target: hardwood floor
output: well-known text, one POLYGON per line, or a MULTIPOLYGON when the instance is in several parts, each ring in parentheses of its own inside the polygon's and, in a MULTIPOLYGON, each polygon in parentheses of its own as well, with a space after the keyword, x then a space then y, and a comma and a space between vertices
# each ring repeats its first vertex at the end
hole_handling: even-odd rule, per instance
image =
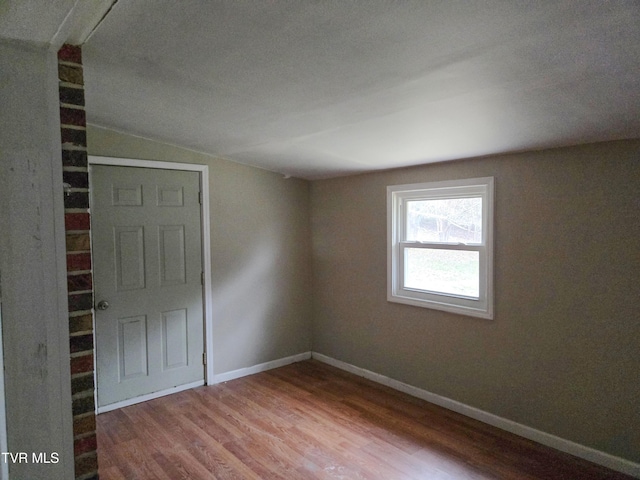
POLYGON ((553 479, 589 480, 631 478, 530 441, 315 361, 307 361, 217 385, 202 387, 99 415, 97 421, 100 480, 143 479, 305 479, 436 479, 512 479, 516 480, 553 479))

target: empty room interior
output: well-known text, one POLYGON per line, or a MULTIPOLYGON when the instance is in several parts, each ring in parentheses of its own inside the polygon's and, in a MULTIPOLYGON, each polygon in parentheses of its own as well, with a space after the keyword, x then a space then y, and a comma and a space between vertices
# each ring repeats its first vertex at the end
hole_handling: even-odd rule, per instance
POLYGON ((640 479, 640 5, 637 1, 227 0, 213 1, 89 0, 6 0, 0 3, 0 281, 1 290, 0 479, 352 478, 381 479, 640 479))

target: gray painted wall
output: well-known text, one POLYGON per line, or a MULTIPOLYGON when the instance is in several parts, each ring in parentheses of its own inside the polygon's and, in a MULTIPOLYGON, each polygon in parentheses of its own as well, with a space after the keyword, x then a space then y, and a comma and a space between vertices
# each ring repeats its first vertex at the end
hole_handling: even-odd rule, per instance
POLYGON ((640 378, 640 159, 640 141, 625 141, 430 165, 313 182, 311 189, 314 287, 313 350, 514 421, 640 463, 640 378), (495 226, 495 320, 489 321, 386 301, 386 185, 391 185, 494 175, 496 183, 495 226))
POLYGON ((195 152, 89 125, 87 134, 88 150, 91 155, 199 164, 209 165, 212 260, 213 328, 214 360, 214 372, 219 374, 305 352, 311 351, 311 283, 309 201, 309 183, 303 180, 285 179, 282 175, 233 163, 195 152))
POLYGON ((8 452, 27 452, 28 463, 9 463, 10 478, 48 479, 73 477, 73 451, 69 357, 69 335, 67 311, 65 247, 57 74, 57 56, 45 48, 14 42, 2 42, 0 46, 0 232, 0 269, 2 281, 2 333, 4 356, 8 452), (59 462, 54 464, 32 463, 32 453, 58 454, 59 462))
MULTIPOLYGON (((309 183, 135 137, 90 127, 88 133, 90 154, 204 164, 210 167, 213 268, 215 372, 222 373, 306 351, 313 350, 530 426, 633 461, 640 462, 640 420, 636 412, 640 390, 639 240, 640 141, 629 141, 447 163, 313 182, 309 204, 309 183), (489 175, 496 177, 496 319, 488 321, 386 302, 386 185, 489 175), (312 223, 313 247, 310 243, 309 217, 312 223)), ((17 465, 13 473, 21 478, 66 478, 72 475, 72 450, 62 191, 55 54, 31 45, 0 43, 0 97, 4 105, 0 115, 0 262, 3 291, 2 317, 6 375, 8 450, 61 452, 60 465, 17 465)))

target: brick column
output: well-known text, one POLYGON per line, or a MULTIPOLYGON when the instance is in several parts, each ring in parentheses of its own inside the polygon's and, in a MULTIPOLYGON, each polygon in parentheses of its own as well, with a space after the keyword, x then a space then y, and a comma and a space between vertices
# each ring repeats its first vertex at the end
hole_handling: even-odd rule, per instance
POLYGON ((93 304, 93 291, 91 267, 89 201, 88 167, 86 137, 86 116, 84 106, 84 93, 81 48, 77 46, 64 45, 58 53, 59 89, 63 171, 66 238, 71 367, 75 476, 77 480, 98 479, 95 407, 94 398, 94 353, 92 308, 93 304))

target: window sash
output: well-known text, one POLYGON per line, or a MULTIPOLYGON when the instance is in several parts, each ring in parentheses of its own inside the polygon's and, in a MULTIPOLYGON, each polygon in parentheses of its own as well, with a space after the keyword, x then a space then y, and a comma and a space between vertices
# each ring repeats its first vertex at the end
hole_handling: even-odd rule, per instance
POLYGON ((487 262, 486 247, 479 245, 467 245, 438 243, 434 244, 427 244, 419 242, 400 242, 398 246, 398 260, 397 264, 398 268, 397 274, 398 290, 415 292, 417 294, 424 294, 429 296, 424 299, 431 299, 432 296, 443 296, 472 301, 474 305, 480 302, 486 302, 487 296, 487 286, 486 277, 482 273, 486 270, 487 262), (405 286, 405 274, 407 267, 405 260, 406 256, 405 250, 409 248, 417 248, 439 250, 472 251, 479 253, 479 293, 478 297, 468 296, 460 294, 426 290, 408 287, 405 286))
POLYGON ((457 181, 393 186, 387 187, 388 195, 388 300, 407 304, 465 314, 483 318, 493 319, 493 177, 487 177, 457 181), (482 198, 482 236, 481 243, 440 242, 424 241, 407 241, 407 216, 406 201, 413 201, 455 198, 478 198, 482 198), (410 248, 439 250, 470 251, 478 252, 479 264, 479 283, 478 298, 454 293, 439 292, 405 287, 405 251, 410 248))
MULTIPOLYGON (((480 198, 482 205, 482 238, 480 242, 466 242, 463 244, 470 245, 479 244, 484 245, 486 238, 486 228, 488 227, 485 214, 486 204, 486 191, 480 190, 474 188, 472 192, 460 193, 456 188, 455 193, 445 194, 444 191, 452 191, 448 189, 430 194, 411 192, 403 192, 399 197, 398 207, 401 211, 401 216, 398 214, 398 220, 399 226, 398 230, 401 234, 401 241, 408 242, 409 218, 409 211, 406 205, 410 202, 414 202, 438 200, 450 200, 472 198, 480 198)), ((418 243, 441 244, 458 244, 459 242, 418 241, 418 243)))

